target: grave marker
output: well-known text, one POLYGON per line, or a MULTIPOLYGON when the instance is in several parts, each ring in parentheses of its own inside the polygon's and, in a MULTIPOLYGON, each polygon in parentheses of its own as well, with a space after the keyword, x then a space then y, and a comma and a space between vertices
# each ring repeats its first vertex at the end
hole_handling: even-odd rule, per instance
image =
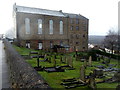
POLYGON ((91 72, 90 74, 89 83, 89 87, 93 89, 96 89, 96 84, 94 76, 91 72))
POLYGON ((90 67, 91 65, 92 67, 92 57, 90 55, 88 63, 90 67))
POLYGON ((56 60, 54 56, 53 63, 53 67, 56 67, 56 60))
POLYGON ((69 66, 73 68, 73 63, 72 56, 70 56, 69 59, 69 66))
POLYGON ((87 66, 87 60, 84 60, 84 65, 86 69, 87 66))
POLYGON ((62 57, 61 55, 60 57, 60 63, 62 63, 63 62, 62 57))
POLYGON ((85 68, 83 64, 80 68, 80 79, 83 81, 85 81, 85 68))

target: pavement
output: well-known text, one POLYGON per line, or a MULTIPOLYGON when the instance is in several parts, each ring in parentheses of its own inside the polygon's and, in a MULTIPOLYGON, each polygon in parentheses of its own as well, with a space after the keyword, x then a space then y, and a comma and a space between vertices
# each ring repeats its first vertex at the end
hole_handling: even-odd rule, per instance
POLYGON ((4 45, 0 39, 0 90, 3 88, 9 88, 10 87, 9 76, 9 70, 7 64, 6 58, 5 54, 4 45))

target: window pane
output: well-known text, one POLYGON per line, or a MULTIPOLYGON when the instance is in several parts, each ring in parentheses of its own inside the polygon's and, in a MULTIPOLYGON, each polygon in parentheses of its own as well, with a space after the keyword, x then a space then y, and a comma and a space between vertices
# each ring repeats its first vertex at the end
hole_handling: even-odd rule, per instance
POLYGON ((38 43, 38 49, 42 49, 42 43, 38 43))
POLYGON ((79 30, 79 26, 76 26, 76 30, 79 30))
POLYGON ((42 19, 38 19, 38 34, 42 34, 42 19))
POLYGON ((25 26, 26 34, 30 34, 30 19, 29 18, 25 18, 25 26))
POLYGON ((79 19, 76 19, 76 24, 79 24, 79 19))
POLYGON ((53 20, 49 20, 49 34, 53 34, 53 20))
POLYGON ((71 30, 73 30, 73 26, 71 26, 71 30))
POLYGON ((26 43, 26 48, 30 48, 30 43, 26 43))
POLYGON ((60 21, 60 34, 63 34, 63 21, 60 21))

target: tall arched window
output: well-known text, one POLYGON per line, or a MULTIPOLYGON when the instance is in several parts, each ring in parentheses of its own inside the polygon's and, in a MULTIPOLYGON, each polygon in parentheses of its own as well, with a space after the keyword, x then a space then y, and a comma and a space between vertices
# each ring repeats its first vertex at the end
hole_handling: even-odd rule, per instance
POLYGON ((42 19, 38 19, 38 34, 42 34, 42 19))
POLYGON ((60 34, 63 34, 63 21, 60 21, 60 34))
POLYGON ((49 34, 53 34, 53 20, 49 20, 49 34))
POLYGON ((30 34, 30 19, 29 18, 25 18, 25 26, 26 34, 30 34))

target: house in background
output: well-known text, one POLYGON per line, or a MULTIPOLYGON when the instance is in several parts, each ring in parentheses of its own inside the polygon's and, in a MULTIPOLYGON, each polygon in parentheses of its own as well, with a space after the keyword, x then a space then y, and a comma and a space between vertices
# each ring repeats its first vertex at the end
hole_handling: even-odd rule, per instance
POLYGON ((13 7, 13 12, 14 22, 16 34, 16 38, 20 45, 25 47, 37 49, 49 50, 51 48, 55 45, 59 45, 65 47, 70 47, 65 50, 68 50, 70 52, 77 51, 81 51, 88 50, 88 22, 89 20, 85 17, 81 15, 77 14, 64 13, 60 10, 61 11, 48 10, 44 9, 34 8, 29 7, 19 6, 15 4, 13 7))

